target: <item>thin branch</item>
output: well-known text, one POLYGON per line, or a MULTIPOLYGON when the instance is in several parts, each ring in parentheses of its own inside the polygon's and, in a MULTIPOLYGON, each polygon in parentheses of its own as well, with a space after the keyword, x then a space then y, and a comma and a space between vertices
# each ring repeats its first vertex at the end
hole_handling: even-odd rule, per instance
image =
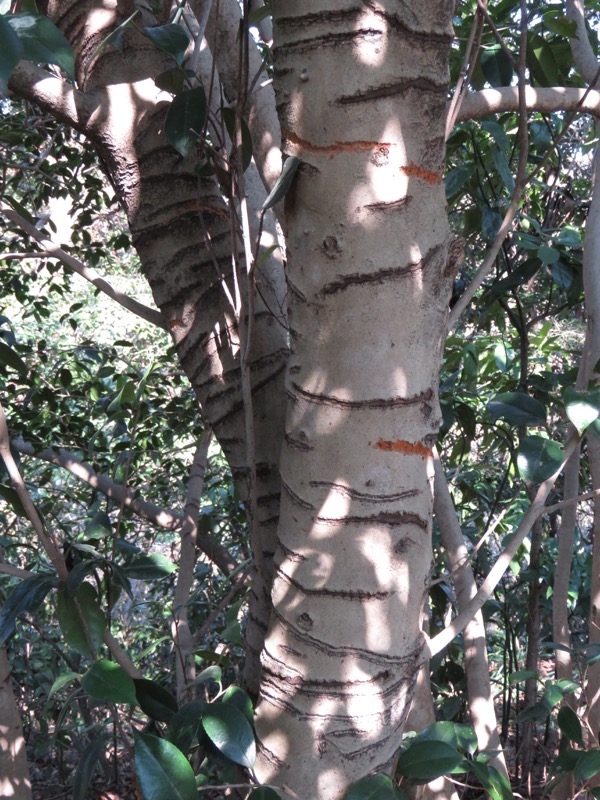
POLYGON ((451 624, 434 637, 426 642, 420 660, 431 658, 447 646, 465 627, 468 623, 490 597, 512 561, 521 545, 529 533, 534 522, 542 515, 547 513, 545 502, 557 479, 561 473, 574 450, 579 446, 579 437, 573 436, 566 442, 563 460, 559 468, 547 479, 541 483, 531 504, 510 540, 481 585, 477 593, 468 604, 453 620, 451 624))
POLYGON ((4 562, 0 562, 0 573, 9 575, 23 579, 27 579, 36 573, 16 567, 10 564, 4 562))
MULTIPOLYGON (((525 102, 528 111, 537 111, 548 114, 559 111, 587 113, 600 119, 600 91, 593 89, 589 90, 572 87, 552 87, 540 88, 527 86, 525 90, 525 102)), ((455 122, 481 118, 491 114, 519 111, 519 91, 517 86, 502 87, 485 89, 465 94, 455 122)))
POLYGON ((50 256, 58 259, 66 266, 94 285, 98 289, 125 308, 145 320, 164 330, 168 329, 160 311, 147 306, 121 292, 106 281, 95 270, 88 267, 57 245, 5 203, 0 203, 0 212, 18 226, 22 231, 35 240, 44 248, 43 256, 50 256))
POLYGON ((483 27, 482 24, 482 15, 478 12, 474 17, 466 47, 463 62, 455 91, 450 102, 447 114, 446 123, 446 140, 448 139, 455 125, 465 94, 465 89, 469 82, 475 67, 480 46, 483 27), (472 59, 471 55, 474 49, 476 54, 472 59), (476 38, 478 43, 474 46, 476 38))
MULTIPOLYGON (((183 514, 162 508, 136 495, 104 474, 96 472, 92 467, 73 452, 60 448, 47 448, 38 452, 31 444, 19 439, 13 439, 10 444, 18 451, 66 469, 79 479, 85 482, 118 504, 122 504, 138 516, 166 529, 173 530, 180 528, 183 521, 183 514)), ((207 556, 226 576, 237 568, 237 562, 222 545, 212 539, 209 534, 204 533, 198 535, 198 546, 207 556)))
POLYGON ((522 6, 521 13, 521 28, 518 70, 518 101, 519 123, 518 135, 519 147, 519 157, 513 195, 494 241, 477 272, 450 312, 448 320, 448 332, 454 329, 464 311, 491 270, 505 239, 512 227, 518 212, 523 194, 528 182, 526 172, 527 168, 528 148, 527 103, 526 99, 527 91, 525 80, 527 44, 527 28, 525 11, 522 6))

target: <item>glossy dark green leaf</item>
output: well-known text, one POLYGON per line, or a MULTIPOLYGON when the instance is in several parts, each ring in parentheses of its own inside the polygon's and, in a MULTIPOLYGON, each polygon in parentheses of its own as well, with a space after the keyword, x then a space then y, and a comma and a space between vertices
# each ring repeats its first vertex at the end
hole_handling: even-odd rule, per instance
POLYGON ((538 256, 543 264, 550 265, 556 263, 560 259, 560 255, 559 251, 552 247, 545 245, 541 245, 538 250, 538 256))
POLYGON ((211 665, 203 670, 194 680, 191 685, 198 685, 209 681, 213 681, 220 684, 222 680, 222 668, 216 665, 211 665))
POLYGON ((154 681, 147 679, 134 679, 136 695, 138 703, 144 713, 148 715, 151 719, 167 723, 171 720, 178 709, 178 705, 176 700, 171 693, 159 684, 154 681))
POLYGON ((500 177, 510 197, 514 193, 515 183, 513 175, 506 155, 504 151, 497 147, 493 147, 491 153, 493 162, 500 177))
POLYGON ((583 747, 584 744, 583 739, 581 722, 574 710, 568 706, 563 706, 559 711, 557 717, 557 722, 561 731, 567 738, 583 747))
POLYGON ((585 781, 593 777, 596 773, 600 772, 600 750, 596 749, 590 749, 590 750, 582 752, 577 761, 574 771, 575 779, 579 781, 585 781))
POLYGON ((541 700, 542 704, 546 706, 550 710, 552 710, 563 701, 564 693, 559 686, 552 682, 548 682, 541 700))
POLYGON ((82 688, 94 699, 108 702, 135 705, 137 701, 134 681, 121 666, 112 661, 102 660, 93 664, 91 668, 86 672, 82 679, 82 688))
POLYGON ((559 35, 569 38, 575 38, 577 35, 577 23, 573 20, 569 20, 563 13, 555 11, 549 11, 543 15, 544 25, 551 31, 559 35))
POLYGON ((149 39, 159 48, 173 56, 179 66, 182 64, 185 54, 190 42, 187 32, 177 24, 169 23, 164 25, 155 27, 145 27, 143 30, 144 35, 149 39))
POLYGON ((81 654, 88 657, 95 655, 103 640, 105 625, 105 616, 99 606, 96 591, 90 583, 84 583, 79 588, 75 596, 68 596, 64 590, 59 588, 56 611, 59 624, 65 640, 68 645, 81 654))
POLYGON ((503 419, 515 425, 538 426, 544 425, 546 421, 546 410, 543 404, 534 398, 522 392, 507 392, 498 395, 488 403, 487 412, 493 421, 503 419))
POLYGON ((176 746, 180 750, 185 754, 189 750, 196 739, 201 720, 203 710, 207 704, 202 701, 192 701, 182 706, 171 718, 169 722, 166 734, 166 738, 176 746))
POLYGON ((564 452, 562 447, 558 443, 540 436, 528 436, 523 439, 517 455, 517 466, 522 477, 526 480, 535 483, 541 483, 555 473, 562 463, 564 452))
POLYGON ((154 80, 157 87, 162 90, 170 93, 174 95, 178 94, 184 90, 185 75, 184 71, 178 67, 176 67, 159 74, 154 80))
POLYGON ((148 734, 135 734, 135 770, 144 800, 197 800, 197 794, 196 783, 193 770, 183 753, 170 742, 148 734))
POLYGON ((575 427, 580 435, 600 416, 600 393, 597 389, 590 392, 578 392, 574 387, 567 387, 564 392, 564 398, 565 408, 568 418, 575 427))
POLYGON ((463 757, 455 748, 443 741, 417 741, 410 745, 400 754, 397 764, 397 774, 419 781, 428 781, 450 773, 463 762, 463 757))
POLYGON ((521 711, 516 718, 519 724, 529 721, 537 721, 539 722, 544 721, 548 718, 550 711, 547 706, 541 703, 536 703, 521 711))
POLYGON ((481 53, 480 62, 483 73, 487 81, 492 87, 507 86, 511 84, 513 76, 513 66, 509 57, 505 52, 500 44, 496 44, 486 49, 481 53))
POLYGON ((430 724, 412 740, 410 747, 416 742, 427 741, 441 741, 456 749, 458 742, 454 724, 449 721, 441 721, 430 724))
POLYGON ((469 165, 461 165, 450 170, 444 178, 446 198, 449 199, 453 198, 463 187, 470 179, 475 171, 473 166, 469 165))
POLYGON ((244 714, 237 708, 230 704, 215 702, 206 707, 202 717, 202 728, 208 737, 218 750, 230 760, 247 768, 252 768, 256 757, 254 737, 252 729, 244 714))
POLYGON ((23 50, 23 57, 28 60, 44 64, 54 64, 59 66, 71 79, 75 79, 74 58, 72 48, 64 36, 48 17, 38 14, 15 14, 4 17, 20 40, 23 50))
POLYGON ((75 596, 81 585, 87 576, 97 571, 103 564, 103 559, 91 559, 79 563, 74 566, 69 573, 67 580, 64 586, 64 593, 67 598, 71 598, 75 596))
POLYGON ((502 214, 486 206, 482 210, 482 233, 486 239, 490 242, 494 241, 502 224, 502 214))
POLYGON ((155 553, 148 555, 141 555, 131 560, 128 564, 123 567, 123 570, 130 579, 135 579, 145 581, 151 581, 164 578, 176 570, 176 566, 168 559, 160 553, 155 553))
POLYGON ((24 579, 14 588, 8 596, 0 612, 0 643, 3 643, 14 633, 18 616, 24 613, 33 613, 40 607, 49 591, 57 585, 57 580, 53 575, 39 574, 24 579))
POLYGON ((207 105, 204 89, 200 86, 192 89, 183 91, 175 96, 169 108, 165 122, 165 133, 170 144, 184 157, 189 156, 194 150, 198 143, 205 124, 207 112, 207 105))
POLYGON ((90 796, 88 793, 90 787, 91 781, 98 766, 100 757, 107 747, 108 736, 102 735, 89 742, 80 757, 73 778, 72 788, 73 800, 85 800, 90 796))
MULTIPOLYGON (((27 514, 17 491, 13 487, 0 485, 0 497, 4 499, 9 504, 16 515, 22 517, 27 518, 27 514)), ((5 463, 0 458, 0 473, 5 463)))
POLYGON ((344 796, 344 800, 405 800, 406 796, 405 792, 395 786, 389 776, 379 774, 375 774, 361 779, 350 787, 344 796))
POLYGON ((492 297, 499 297, 511 290, 519 287, 527 282, 538 272, 542 265, 538 258, 529 258, 515 269, 508 276, 493 284, 490 290, 492 297))
POLYGON ((290 156, 284 163, 282 171, 273 188, 264 202, 262 206, 262 210, 266 210, 273 207, 285 196, 291 185, 295 174, 302 161, 298 157, 290 156))
POLYGON ((0 97, 6 96, 8 80, 11 73, 23 56, 23 47, 18 36, 5 18, 0 15, 0 97))
POLYGON ((0 363, 26 376, 28 370, 27 366, 14 349, 10 347, 1 340, 0 341, 0 363))
POLYGON ((241 688, 231 684, 220 699, 224 703, 228 703, 234 706, 243 713, 250 724, 253 724, 254 718, 254 711, 252 702, 249 696, 241 688))
POLYGON ((103 511, 99 511, 94 516, 85 526, 86 538, 90 539, 91 538, 100 539, 112 535, 113 527, 109 515, 103 511))
POLYGON ((511 686, 512 684, 524 682, 529 679, 537 677, 537 673, 532 670, 527 670, 518 670, 510 674, 509 682, 511 686))
POLYGON ((551 265, 551 274, 557 286, 564 291, 568 291, 572 286, 575 274, 572 268, 567 264, 560 260, 559 260, 551 265))
POLYGON ((492 800, 515 800, 510 785, 504 776, 492 767, 480 760, 469 762, 470 768, 482 785, 492 800))

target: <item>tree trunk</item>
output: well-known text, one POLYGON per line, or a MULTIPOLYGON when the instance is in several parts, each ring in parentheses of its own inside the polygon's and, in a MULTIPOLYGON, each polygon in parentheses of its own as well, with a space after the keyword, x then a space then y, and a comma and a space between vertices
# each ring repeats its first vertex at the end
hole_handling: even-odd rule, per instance
POLYGON ((11 673, 5 648, 0 646, 0 797, 15 800, 31 800, 32 796, 26 750, 20 715, 11 686, 11 673))
POLYGON ((433 447, 439 423, 437 388, 454 260, 450 258, 443 180, 445 108, 453 3, 448 0, 355 3, 345 0, 327 3, 281 0, 274 5, 275 80, 286 153, 303 160, 286 201, 290 329, 293 349, 287 383, 288 409, 281 471, 283 491, 273 596, 274 611, 263 654, 263 680, 256 724, 259 749, 257 772, 259 780, 287 787, 299 798, 337 800, 354 781, 375 770, 391 771, 410 703, 423 643, 420 616, 431 564, 433 447))

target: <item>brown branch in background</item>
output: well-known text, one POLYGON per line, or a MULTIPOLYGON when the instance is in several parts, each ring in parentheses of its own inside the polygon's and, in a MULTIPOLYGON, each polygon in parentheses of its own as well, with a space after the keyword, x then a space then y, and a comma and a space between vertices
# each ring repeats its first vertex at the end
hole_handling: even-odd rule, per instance
MULTIPOLYGON (((18 438, 11 441, 12 448, 24 454, 32 456, 66 469, 77 478, 85 482, 115 502, 123 505, 139 517, 168 530, 179 529, 184 521, 181 513, 159 507, 128 490, 104 474, 95 472, 92 467, 73 452, 60 448, 48 448, 38 451, 29 443, 18 438)), ((224 574, 228 575, 237 568, 237 562, 225 547, 214 541, 209 534, 203 533, 198 536, 198 546, 205 554, 224 574)))
POLYGON ((69 268, 91 283, 99 290, 129 311, 158 327, 166 330, 167 328, 160 311, 147 306, 132 298, 115 288, 103 278, 93 269, 89 268, 78 259, 68 253, 41 232, 5 203, 0 203, 0 212, 15 224, 25 233, 39 243, 43 248, 43 256, 56 258, 69 268))
POLYGON ((188 618, 187 608, 194 579, 198 530, 198 516, 203 489, 209 448, 213 432, 209 429, 204 432, 196 451, 190 470, 185 506, 183 523, 180 530, 180 542, 179 571, 173 598, 173 620, 171 626, 172 635, 176 650, 176 681, 178 702, 182 704, 188 700, 187 694, 188 688, 195 678, 194 646, 188 618))
POLYGON ((446 628, 427 642, 421 655, 421 659, 431 658, 443 649, 461 632, 477 611, 481 609, 492 593, 511 563, 521 545, 529 533, 534 522, 542 515, 546 513, 545 502, 555 483, 575 449, 579 446, 580 440, 578 436, 572 436, 565 444, 563 461, 560 466, 551 476, 541 483, 526 513, 504 549, 496 561, 475 595, 446 628))
POLYGON ((448 332, 454 329, 464 311, 470 303, 476 292, 492 269, 504 241, 513 225, 518 212, 523 194, 528 182, 526 171, 528 155, 528 136, 526 90, 525 76, 526 70, 527 42, 527 26, 526 9, 522 4, 521 11, 521 24, 519 56, 517 70, 518 75, 519 125, 518 131, 519 155, 514 192, 495 239, 484 260, 466 289, 450 312, 448 322, 448 332))
POLYGON ((12 485, 16 492, 28 518, 45 552, 56 571, 61 581, 65 581, 68 576, 68 571, 60 544, 51 534, 46 533, 40 517, 33 503, 11 452, 9 435, 5 413, 0 403, 0 455, 7 469, 12 485))
MULTIPOLYGON (((527 110, 548 113, 559 111, 585 113, 600 118, 600 92, 596 89, 569 87, 537 87, 527 86, 525 92, 527 110)), ((519 89, 515 86, 505 86, 464 93, 455 122, 481 118, 492 114, 517 111, 519 107, 519 89)))
POLYGON ((466 88, 469 83, 477 61, 483 29, 482 15, 479 10, 474 18, 465 50, 465 53, 461 70, 453 96, 449 105, 446 122, 446 129, 445 138, 448 139, 456 123, 457 118, 466 93, 466 88), (475 53, 474 57, 472 57, 473 50, 475 53))

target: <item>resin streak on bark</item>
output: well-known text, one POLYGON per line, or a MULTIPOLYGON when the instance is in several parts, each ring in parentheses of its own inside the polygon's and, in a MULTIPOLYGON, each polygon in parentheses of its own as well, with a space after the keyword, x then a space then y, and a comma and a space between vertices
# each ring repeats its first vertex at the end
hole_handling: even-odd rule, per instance
POLYGON ((449 239, 443 183, 445 110, 453 4, 450 0, 406 1, 280 0, 274 4, 276 93, 286 152, 303 160, 286 201, 286 213, 292 353, 287 387, 288 409, 282 463, 283 495, 273 596, 274 612, 263 656, 264 675, 257 718, 259 779, 289 788, 297 798, 339 800, 352 782, 372 771, 390 769, 408 710, 421 649, 420 615, 431 564, 432 447, 439 424, 437 388, 451 278, 447 273, 449 239))

